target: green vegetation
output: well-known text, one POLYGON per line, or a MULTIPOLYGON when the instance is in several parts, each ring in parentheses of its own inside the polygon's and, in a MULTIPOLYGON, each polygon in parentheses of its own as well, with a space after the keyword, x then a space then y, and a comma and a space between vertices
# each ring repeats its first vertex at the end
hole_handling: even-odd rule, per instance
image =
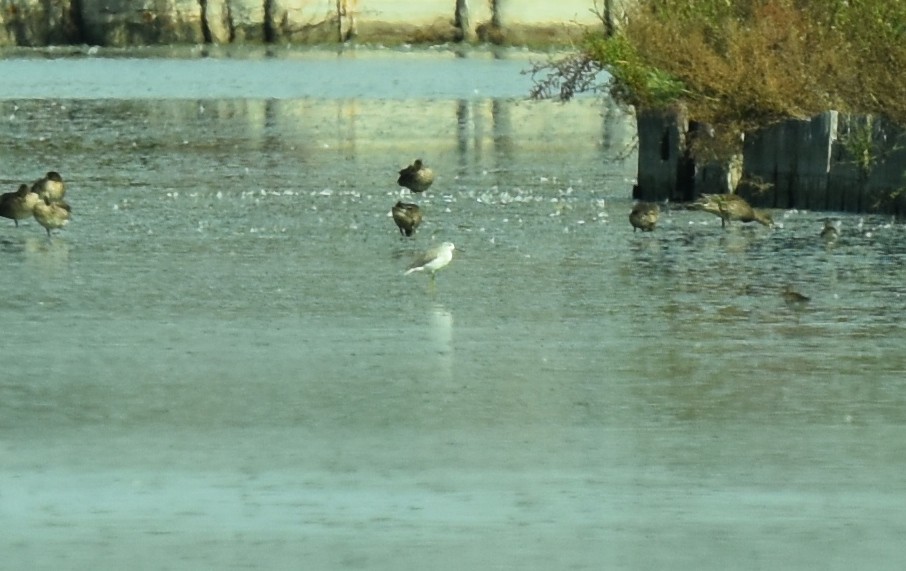
POLYGON ((632 4, 626 20, 610 37, 602 30, 588 32, 571 55, 536 65, 534 96, 567 99, 580 92, 608 89, 617 101, 647 110, 685 108, 690 119, 715 126, 725 155, 739 143, 738 133, 757 129, 787 118, 805 118, 830 109, 851 113, 879 115, 906 126, 906 3, 888 0, 640 0, 632 4), (602 85, 598 72, 605 70, 613 77, 608 85, 602 85))
POLYGON ((866 179, 877 159, 875 148, 873 126, 874 122, 870 114, 861 121, 852 121, 848 128, 843 134, 842 143, 848 154, 858 168, 862 176, 866 179))

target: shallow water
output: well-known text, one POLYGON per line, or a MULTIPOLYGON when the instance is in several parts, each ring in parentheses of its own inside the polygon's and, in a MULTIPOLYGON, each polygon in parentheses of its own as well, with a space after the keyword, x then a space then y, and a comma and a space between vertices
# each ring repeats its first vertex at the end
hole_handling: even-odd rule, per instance
MULTIPOLYGON (((216 97, 196 99, 175 86, 149 98, 133 93, 92 97, 60 90, 27 96, 0 88, 5 186, 10 190, 52 168, 63 173, 74 212, 72 224, 49 240, 35 221, 0 223, 0 318, 4 333, 0 379, 0 567, 12 569, 308 568, 329 569, 900 569, 906 559, 901 540, 906 528, 906 360, 902 317, 906 230, 897 220, 843 215, 843 234, 833 245, 817 239, 825 213, 775 212, 782 228, 722 227, 709 214, 669 208, 652 234, 633 233, 627 219, 635 159, 621 160, 632 138, 632 119, 590 99, 562 105, 513 98, 527 84, 520 65, 439 57, 434 74, 461 65, 491 93, 414 95, 402 87, 372 98, 337 86, 329 66, 317 73, 330 92, 265 98, 252 84, 244 97, 213 81, 216 97), (387 213, 397 199, 411 200, 395 183, 396 171, 420 155, 440 176, 419 202, 427 219, 413 240, 402 239, 387 213), (432 288, 425 276, 401 274, 416 252, 445 239, 456 243, 457 255, 432 288), (808 304, 790 308, 779 294, 787 284, 812 297, 808 304)), ((367 58, 391 78, 405 73, 406 56, 367 58)), ((261 61, 232 62, 253 78, 261 61)), ((118 68, 94 72, 108 88, 118 68)), ((155 62, 177 76, 185 62, 155 62)))

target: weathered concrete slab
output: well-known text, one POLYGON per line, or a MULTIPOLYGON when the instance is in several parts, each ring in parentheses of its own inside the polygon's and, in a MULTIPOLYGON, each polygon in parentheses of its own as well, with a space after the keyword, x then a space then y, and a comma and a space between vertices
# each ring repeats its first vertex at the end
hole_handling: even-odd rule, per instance
POLYGON ((869 169, 864 193, 867 204, 867 210, 871 211, 875 210, 894 213, 903 205, 902 195, 906 185, 904 178, 906 171, 906 130, 884 119, 876 119, 873 123, 872 136, 873 152, 873 161, 869 169))
MULTIPOLYGON (((863 116, 843 116, 835 111, 828 111, 807 120, 787 120, 745 136, 741 161, 742 178, 735 191, 755 205, 759 207, 862 212, 900 212, 906 209, 906 131, 884 120, 863 116)), ((639 149, 638 184, 633 198, 648 200, 690 200, 702 193, 733 191, 734 165, 709 163, 694 165, 691 174, 684 161, 685 140, 692 135, 689 131, 693 126, 682 114, 643 112, 637 116, 639 149)))
POLYGON ((204 39, 202 12, 198 0, 80 0, 80 17, 82 24, 82 36, 85 42, 90 44, 120 47, 138 45, 149 45, 179 43, 203 43, 204 39))
POLYGON ((711 161, 696 167, 694 178, 694 190, 696 194, 715 193, 719 194, 733 192, 737 185, 740 178, 742 160, 740 156, 728 161, 711 161))
MULTIPOLYGON (((502 26, 538 24, 550 24, 559 23, 563 24, 600 25, 602 20, 593 12, 594 2, 587 0, 529 1, 523 0, 496 0, 496 6, 502 26)), ((604 3, 599 1, 599 5, 604 3)))
POLYGON ((355 26, 355 37, 360 41, 372 43, 421 42, 438 42, 455 41, 461 33, 455 26, 455 0, 421 0, 417 2, 401 2, 397 0, 360 0, 356 3, 355 26))
POLYGON ((799 157, 797 183, 791 190, 793 204, 813 210, 829 210, 827 190, 833 141, 836 137, 838 115, 837 111, 827 111, 802 124, 797 153, 799 157))
POLYGON ((744 169, 743 178, 746 182, 739 192, 754 204, 765 207, 826 209, 828 176, 831 156, 831 146, 836 133, 837 113, 831 110, 808 120, 788 120, 747 135, 744 146, 743 161, 744 169))
POLYGON ((1 0, 0 5, 0 46, 17 46, 36 47, 57 44, 66 44, 80 41, 78 23, 74 18, 69 1, 39 1, 1 0))
POLYGON ((849 115, 843 115, 839 118, 837 131, 832 147, 832 160, 830 164, 828 188, 828 203, 843 211, 856 212, 862 211, 867 205, 863 195, 868 173, 860 165, 862 158, 855 156, 859 153, 854 153, 854 138, 868 128, 869 119, 865 117, 856 117, 849 115))
POLYGON ((349 39, 349 30, 354 27, 358 1, 354 0, 329 1, 321 0, 270 0, 266 3, 268 10, 259 17, 266 19, 267 36, 263 39, 268 42, 302 44, 333 43, 349 39))
POLYGON ((656 201, 667 199, 683 201, 694 172, 685 160, 685 138, 688 131, 688 122, 683 114, 643 111, 637 114, 637 127, 639 144, 637 185, 633 195, 634 199, 656 201))
POLYGON ((225 9, 230 33, 230 43, 257 43, 265 41, 266 23, 266 2, 259 0, 208 0, 208 2, 215 1, 226 3, 225 9))

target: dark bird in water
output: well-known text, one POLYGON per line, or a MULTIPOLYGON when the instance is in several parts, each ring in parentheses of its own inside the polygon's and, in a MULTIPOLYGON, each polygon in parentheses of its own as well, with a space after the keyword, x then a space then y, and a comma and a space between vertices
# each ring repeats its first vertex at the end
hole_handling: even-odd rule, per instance
POLYGON ((21 184, 16 192, 3 193, 0 197, 0 216, 14 220, 16 226, 18 226, 18 220, 27 218, 32 216, 34 206, 39 200, 38 195, 31 191, 30 187, 26 184, 21 184))
POLYGON ((39 200, 34 206, 33 211, 34 218, 45 228, 49 238, 51 235, 51 230, 61 228, 67 224, 71 215, 71 208, 66 202, 60 201, 51 201, 46 195, 43 200, 39 200))
POLYGON ((800 306, 810 301, 810 298, 792 289, 793 288, 787 284, 781 295, 786 303, 792 307, 800 306))
POLYGON ((392 208, 392 216, 394 221, 399 229, 401 234, 407 237, 411 237, 422 221, 422 214, 419 206, 415 204, 398 201, 392 208))
POLYGON ((722 222, 722 227, 728 225, 730 221, 735 220, 746 223, 754 221, 769 227, 775 225, 769 213, 752 208, 746 200, 735 194, 726 193, 724 194, 703 194, 692 206, 697 209, 703 210, 719 216, 722 222))
POLYGON ((399 171, 398 184, 403 187, 407 188, 411 191, 417 193, 425 191, 431 186, 434 181, 434 172, 424 164, 421 159, 416 159, 412 164, 399 171))
POLYGON ((35 193, 42 199, 46 197, 51 201, 61 201, 65 194, 65 186, 61 175, 55 171, 49 171, 43 178, 39 179, 32 184, 31 191, 35 193))
POLYGON ((629 215, 629 220, 632 226, 634 233, 638 228, 644 232, 653 231, 659 218, 660 210, 658 204, 647 202, 637 202, 633 207, 629 215))
POLYGON ((841 221, 837 219, 827 218, 824 222, 824 227, 819 236, 827 242, 834 242, 839 236, 841 221))

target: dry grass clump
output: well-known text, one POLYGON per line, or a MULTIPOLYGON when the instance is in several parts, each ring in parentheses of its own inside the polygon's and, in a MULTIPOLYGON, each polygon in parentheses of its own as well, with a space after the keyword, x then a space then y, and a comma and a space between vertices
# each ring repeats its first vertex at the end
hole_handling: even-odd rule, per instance
MULTIPOLYGON (((534 73, 546 71, 548 75, 536 83, 534 96, 557 95, 565 100, 580 91, 601 88, 600 84, 588 79, 604 68, 612 75, 609 91, 617 100, 644 109, 666 109, 683 105, 691 119, 716 126, 722 145, 738 145, 737 133, 754 130, 787 118, 808 117, 829 109, 858 113, 877 113, 906 125, 906 101, 902 96, 906 82, 906 3, 881 0, 650 0, 634 4, 624 26, 610 38, 599 32, 588 33, 578 54, 536 66, 534 73)), ((737 150, 725 147, 719 155, 737 150)))

